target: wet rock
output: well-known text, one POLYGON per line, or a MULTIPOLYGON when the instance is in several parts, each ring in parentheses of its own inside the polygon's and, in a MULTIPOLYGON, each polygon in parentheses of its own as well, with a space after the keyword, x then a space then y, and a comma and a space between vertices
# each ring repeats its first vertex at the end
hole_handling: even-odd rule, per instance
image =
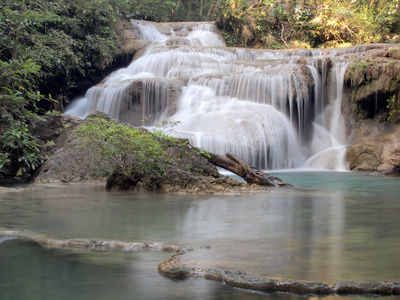
POLYGON ((205 280, 206 279, 218 281, 222 281, 224 276, 224 271, 216 269, 207 269, 204 275, 205 280))
POLYGON ((400 176, 400 163, 399 165, 395 165, 394 168, 383 170, 376 171, 368 174, 369 175, 376 176, 380 175, 391 176, 400 176))
POLYGON ((167 262, 164 262, 159 265, 158 269, 161 274, 169 277, 185 279, 191 277, 196 278, 200 277, 211 280, 220 281, 230 286, 247 289, 263 291, 264 292, 287 292, 300 295, 320 295, 318 296, 332 295, 400 295, 400 283, 388 282, 360 281, 343 281, 336 283, 321 282, 317 281, 293 280, 270 278, 258 278, 250 276, 244 272, 239 271, 235 272, 224 271, 216 269, 202 269, 198 267, 193 267, 183 264, 180 259, 174 259, 167 262))
POLYGON ((30 239, 36 242, 43 247, 57 249, 55 248, 77 249, 100 250, 107 250, 111 249, 127 251, 133 251, 150 249, 155 250, 159 250, 167 252, 175 252, 181 255, 185 253, 185 249, 172 245, 165 245, 156 243, 142 242, 129 242, 110 240, 82 239, 54 239, 49 237, 45 234, 41 234, 27 231, 11 231, 4 228, 0 227, 0 235, 14 237, 30 239))
POLYGON ((358 294, 363 295, 361 294, 391 295, 392 291, 395 286, 393 284, 387 283, 376 282, 368 281, 341 281, 336 284, 334 289, 335 293, 340 294, 358 294))
POLYGON ((159 273, 160 273, 166 276, 179 279, 184 279, 192 277, 195 275, 195 269, 179 263, 179 260, 173 260, 159 264, 158 269, 159 273))

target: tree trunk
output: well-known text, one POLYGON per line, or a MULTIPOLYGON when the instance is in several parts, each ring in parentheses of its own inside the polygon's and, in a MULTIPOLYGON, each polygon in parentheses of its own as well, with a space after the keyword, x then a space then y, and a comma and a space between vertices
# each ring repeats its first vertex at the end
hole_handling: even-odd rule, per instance
POLYGON ((292 185, 283 183, 279 178, 269 175, 243 161, 239 158, 233 154, 228 153, 225 155, 218 155, 209 153, 211 157, 208 160, 212 163, 217 166, 225 169, 239 176, 244 179, 247 183, 252 184, 280 187, 288 187, 292 185))
POLYGON ((186 20, 187 22, 190 18, 191 11, 192 7, 192 2, 191 0, 187 0, 183 3, 185 3, 186 9, 186 20))
POLYGON ((200 3, 199 15, 202 20, 203 14, 203 1, 205 0, 201 0, 200 3))
POLYGON ((210 15, 216 1, 217 0, 214 0, 211 5, 208 11, 207 16, 207 21, 209 17, 209 15, 210 15))
POLYGON ((12 56, 13 60, 16 60, 18 55, 18 50, 20 37, 21 33, 22 25, 22 16, 24 12, 24 5, 25 3, 23 2, 20 9, 18 22, 15 35, 15 44, 13 49, 12 50, 12 56))

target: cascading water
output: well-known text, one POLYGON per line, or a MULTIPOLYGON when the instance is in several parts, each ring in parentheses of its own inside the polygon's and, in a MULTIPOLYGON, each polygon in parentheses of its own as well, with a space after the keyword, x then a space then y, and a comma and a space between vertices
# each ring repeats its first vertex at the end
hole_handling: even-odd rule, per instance
POLYGON ((346 169, 344 158, 346 149, 345 145, 346 141, 345 124, 341 111, 343 84, 343 80, 347 64, 342 62, 343 63, 337 63, 332 69, 333 84, 336 84, 336 89, 333 89, 334 94, 330 97, 333 99, 329 105, 321 112, 317 116, 313 124, 314 132, 311 145, 312 153, 316 153, 307 160, 306 165, 312 167, 330 169, 346 169))
POLYGON ((163 24, 163 31, 150 22, 132 21, 141 39, 152 41, 140 57, 135 59, 127 68, 121 69, 107 77, 102 83, 88 90, 85 97, 73 102, 66 113, 83 118, 93 110, 100 110, 107 113, 113 118, 139 125, 141 120, 146 120, 145 125, 150 126, 165 118, 180 122, 174 134, 180 137, 189 138, 192 144, 218 154, 231 152, 263 169, 275 169, 303 167, 345 169, 343 157, 346 143, 344 122, 341 112, 341 100, 346 64, 334 59, 340 54, 331 52, 331 68, 327 67, 327 56, 320 50, 294 50, 280 51, 226 48, 214 24, 208 23, 189 23, 169 24, 169 30, 163 24), (332 78, 328 84, 327 76, 332 78), (327 90, 333 91, 329 96, 327 90))

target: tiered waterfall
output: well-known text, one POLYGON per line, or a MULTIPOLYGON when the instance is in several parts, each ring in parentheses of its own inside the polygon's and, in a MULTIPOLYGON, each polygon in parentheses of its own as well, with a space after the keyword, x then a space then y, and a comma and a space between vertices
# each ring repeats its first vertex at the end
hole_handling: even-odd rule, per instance
POLYGON ((342 92, 346 62, 342 58, 344 52, 353 53, 357 48, 342 50, 270 50, 231 48, 226 47, 213 23, 184 23, 160 25, 141 21, 131 21, 140 39, 150 41, 140 56, 136 56, 130 65, 113 73, 96 86, 89 89, 84 97, 73 102, 65 113, 83 118, 93 110, 100 110, 121 121, 150 127, 164 119, 180 122, 173 135, 189 139, 193 145, 218 154, 233 153, 261 169, 278 169, 303 167, 345 170, 344 157, 346 141, 344 120, 341 112, 342 92))

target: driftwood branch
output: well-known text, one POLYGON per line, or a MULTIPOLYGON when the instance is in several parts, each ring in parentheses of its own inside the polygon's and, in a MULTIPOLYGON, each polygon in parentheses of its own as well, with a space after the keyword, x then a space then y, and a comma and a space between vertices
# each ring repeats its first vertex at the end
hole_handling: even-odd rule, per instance
POLYGON ((210 153, 210 158, 207 159, 212 163, 217 166, 225 169, 239 176, 244 179, 247 183, 252 184, 280 187, 287 187, 292 185, 283 182, 279 178, 269 175, 245 162, 233 154, 229 153, 225 155, 218 155, 210 153))

